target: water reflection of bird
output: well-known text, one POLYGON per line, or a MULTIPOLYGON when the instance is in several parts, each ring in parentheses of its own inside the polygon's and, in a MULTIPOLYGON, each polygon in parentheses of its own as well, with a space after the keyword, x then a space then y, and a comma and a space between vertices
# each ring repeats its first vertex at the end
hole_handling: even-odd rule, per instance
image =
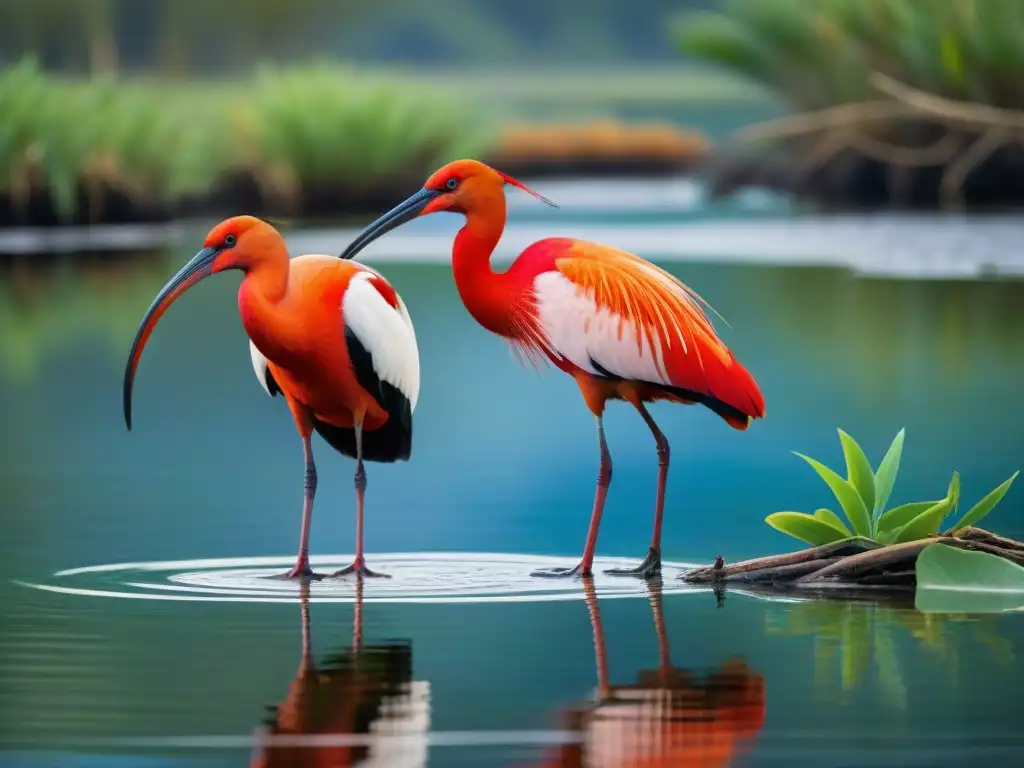
POLYGON ((412 415, 418 396, 420 372, 417 346, 411 319, 400 297, 383 277, 366 266, 322 255, 308 255, 290 259, 283 239, 271 225, 247 215, 225 220, 209 232, 202 250, 165 285, 149 308, 136 334, 124 376, 124 407, 126 424, 131 430, 131 403, 134 375, 144 347, 158 320, 175 299, 210 274, 236 268, 246 273, 238 294, 239 309, 250 344, 252 361, 258 379, 269 395, 283 394, 303 441, 305 462, 305 489, 299 550, 295 567, 285 576, 304 580, 314 576, 308 558, 309 530, 317 479, 310 438, 314 429, 338 452, 356 459, 356 555, 352 564, 335 575, 379 576, 366 568, 363 550, 363 508, 366 479, 363 461, 390 462, 409 459, 412 439, 412 415))
POLYGON ((655 670, 641 670, 633 685, 613 685, 609 681, 605 642, 598 601, 592 583, 585 579, 584 588, 593 631, 598 685, 595 703, 567 711, 567 728, 579 737, 575 743, 564 745, 542 763, 543 768, 721 768, 729 766, 759 731, 764 722, 766 708, 764 677, 750 670, 742 660, 731 660, 700 682, 688 672, 671 666, 669 645, 662 612, 660 584, 653 580, 648 585, 659 649, 659 667, 655 670))
POLYGON ((427 764, 428 748, 426 734, 429 724, 429 691, 426 683, 412 680, 412 645, 407 642, 364 644, 362 637, 362 579, 357 579, 352 645, 346 649, 329 657, 319 666, 314 662, 311 645, 308 583, 301 586, 302 650, 300 665, 284 701, 273 709, 273 715, 258 734, 250 765, 254 768, 384 768, 421 768, 427 764), (341 737, 332 745, 330 737, 360 736, 403 736, 400 741, 389 743, 368 738, 359 743, 347 742, 341 737), (323 744, 303 742, 303 737, 328 737, 323 744))
POLYGON ((752 419, 764 416, 764 399, 754 379, 718 337, 698 295, 673 276, 633 254, 591 242, 567 238, 545 238, 527 247, 504 274, 492 271, 489 259, 504 229, 506 218, 505 184, 511 184, 545 200, 519 182, 477 161, 460 159, 433 173, 421 190, 365 228, 341 256, 350 259, 377 238, 416 216, 447 211, 463 214, 467 221, 454 240, 453 267, 457 289, 470 314, 484 327, 508 340, 514 349, 533 361, 547 360, 574 377, 596 421, 601 458, 595 500, 582 560, 574 569, 548 569, 534 573, 541 576, 587 575, 591 572, 599 527, 612 468, 602 423, 606 401, 620 399, 633 404, 656 438, 660 475, 650 550, 639 568, 611 570, 611 574, 648 576, 661 572, 660 539, 670 445, 643 404, 658 400, 705 405, 736 429, 745 430, 752 419))

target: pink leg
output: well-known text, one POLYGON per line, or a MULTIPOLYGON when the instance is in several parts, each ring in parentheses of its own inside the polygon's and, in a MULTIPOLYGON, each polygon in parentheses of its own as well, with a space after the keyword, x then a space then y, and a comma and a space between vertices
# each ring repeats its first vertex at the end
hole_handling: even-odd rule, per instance
POLYGON ((610 689, 606 646, 597 595, 592 580, 584 580, 584 596, 590 617, 595 651, 595 665, 597 676, 597 681, 600 699, 604 700, 608 697, 610 689))
POLYGON ((388 574, 379 573, 369 570, 365 564, 363 545, 364 513, 364 498, 367 485, 367 479, 362 456, 362 434, 361 425, 357 425, 355 429, 357 454, 355 481, 357 508, 356 543, 356 553, 353 563, 349 566, 336 572, 333 576, 340 577, 355 574, 361 577, 368 577, 391 578, 388 574))
POLYGON ((550 578, 580 576, 592 576, 592 567, 600 524, 606 497, 612 475, 612 462, 605 438, 602 416, 595 416, 598 432, 601 458, 594 504, 582 560, 577 566, 571 569, 559 567, 534 571, 531 575, 550 578))
POLYGON ((609 575, 648 578, 661 574, 661 550, 660 545, 665 494, 670 457, 670 449, 668 441, 650 415, 643 403, 635 405, 656 439, 659 471, 655 514, 651 544, 645 559, 636 569, 611 569, 603 572, 609 575))
POLYGON ((305 465, 304 496, 299 548, 296 563, 292 570, 280 577, 285 578, 306 581, 319 579, 323 577, 312 571, 309 561, 309 538, 313 505, 317 484, 317 474, 312 452, 310 435, 304 435, 303 440, 305 465))

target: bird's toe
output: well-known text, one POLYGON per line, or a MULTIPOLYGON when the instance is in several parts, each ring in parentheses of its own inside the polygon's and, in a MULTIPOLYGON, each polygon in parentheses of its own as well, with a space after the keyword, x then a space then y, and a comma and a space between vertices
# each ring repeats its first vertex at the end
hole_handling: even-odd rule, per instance
POLYGON ((356 562, 332 574, 332 578, 343 578, 353 576, 360 579, 365 578, 393 578, 389 574, 373 571, 366 567, 364 563, 356 562))
POLYGON ((593 575, 589 568, 584 569, 581 563, 573 568, 559 567, 544 568, 536 570, 531 573, 531 577, 544 578, 558 578, 589 577, 593 575))
POLYGON ((643 562, 635 568, 617 568, 604 570, 603 573, 607 575, 621 577, 633 577, 645 579, 650 579, 661 575, 661 563, 660 552, 652 548, 648 553, 643 562))
POLYGON ((307 566, 303 568, 297 566, 288 572, 266 577, 273 579, 295 581, 301 583, 321 580, 323 575, 315 573, 307 566))

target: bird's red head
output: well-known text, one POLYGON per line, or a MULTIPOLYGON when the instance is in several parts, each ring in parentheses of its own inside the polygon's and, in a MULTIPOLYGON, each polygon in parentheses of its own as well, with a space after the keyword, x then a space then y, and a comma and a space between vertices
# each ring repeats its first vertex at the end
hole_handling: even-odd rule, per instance
POLYGON ((422 215, 441 212, 451 212, 467 214, 498 202, 503 203, 505 185, 513 185, 553 207, 558 206, 517 180, 479 161, 468 159, 452 161, 436 171, 429 177, 421 190, 367 226, 341 255, 343 259, 353 258, 371 242, 404 223, 422 215))
POLYGON ((123 403, 126 426, 131 430, 131 401, 134 376, 145 345, 159 320, 173 302, 190 288, 211 274, 230 269, 248 270, 283 247, 281 236, 272 226, 252 216, 238 216, 223 221, 211 230, 204 242, 204 246, 184 267, 175 274, 161 290, 148 309, 135 336, 125 371, 123 386, 123 403))

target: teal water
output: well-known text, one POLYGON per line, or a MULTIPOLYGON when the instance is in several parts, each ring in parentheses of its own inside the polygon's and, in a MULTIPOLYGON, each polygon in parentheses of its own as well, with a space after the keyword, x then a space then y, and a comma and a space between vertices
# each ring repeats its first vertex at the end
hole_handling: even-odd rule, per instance
MULTIPOLYGON (((276 603, 217 574, 229 564, 193 562, 213 558, 289 557, 296 544, 302 482, 302 451, 283 402, 269 399, 254 379, 235 303, 238 276, 215 276, 187 295, 165 316, 147 349, 136 382, 134 432, 126 434, 120 412, 120 380, 134 328, 153 295, 195 248, 168 253, 11 263, 0 272, 0 405, 6 436, 0 455, 0 762, 3 766, 356 765, 337 734, 359 734, 357 748, 389 727, 414 734, 363 765, 571 766, 573 743, 584 742, 591 765, 1018 765, 1023 749, 1016 703, 1023 680, 1024 614, 966 617, 919 614, 908 605, 787 602, 677 588, 674 568, 666 568, 664 595, 634 585, 618 596, 599 583, 595 612, 577 582, 554 594, 531 594, 521 581, 530 564, 477 565, 463 580, 459 565, 413 562, 399 588, 369 582, 359 604, 350 593, 311 592, 308 627, 315 675, 302 673, 303 612, 294 589, 276 603), (253 743, 272 706, 279 707, 278 730, 336 735, 332 745, 261 756, 253 743), (162 572, 141 567, 55 576, 67 568, 187 560, 162 572), (599 707, 597 634, 606 657, 609 689, 599 707), (506 600, 467 598, 465 585, 493 578, 483 591, 506 600), (630 763, 623 754, 661 750, 661 763, 630 763)), ((940 496, 956 469, 969 504, 1021 467, 1024 430, 1019 394, 1024 375, 1024 282, 863 279, 840 269, 698 262, 661 262, 703 295, 730 323, 721 333, 763 386, 768 417, 740 434, 707 411, 659 403, 651 409, 673 446, 665 526, 665 558, 681 563, 788 551, 790 541, 761 522, 771 511, 829 506, 829 491, 793 450, 842 466, 836 426, 853 433, 876 463, 900 427, 908 436, 893 503, 940 496)), ((369 468, 367 552, 395 564, 399 553, 498 553, 572 558, 582 549, 598 461, 592 420, 567 376, 519 367, 502 342, 476 326, 460 304, 445 264, 381 264, 408 305, 419 339, 423 377, 412 462, 369 468)), ((654 444, 641 420, 620 404, 605 419, 615 471, 598 547, 600 556, 641 558, 649 538, 656 474, 654 444)), ((353 546, 352 464, 317 443, 319 486, 312 533, 313 553, 340 560, 353 546)), ((1024 494, 1015 486, 985 527, 1024 538, 1024 494)))

